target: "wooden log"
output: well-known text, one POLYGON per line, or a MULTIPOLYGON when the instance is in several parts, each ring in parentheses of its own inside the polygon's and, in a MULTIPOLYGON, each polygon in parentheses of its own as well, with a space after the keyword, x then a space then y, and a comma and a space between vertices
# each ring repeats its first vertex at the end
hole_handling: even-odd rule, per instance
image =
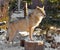
POLYGON ((24 47, 25 43, 25 40, 20 40, 20 46, 24 47))
POLYGON ((44 45, 43 41, 25 41, 25 50, 44 50, 44 45))

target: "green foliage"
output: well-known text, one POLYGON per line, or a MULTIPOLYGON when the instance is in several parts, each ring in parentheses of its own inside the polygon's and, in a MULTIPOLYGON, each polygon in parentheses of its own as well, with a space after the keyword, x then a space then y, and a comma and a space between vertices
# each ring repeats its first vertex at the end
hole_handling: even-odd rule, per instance
POLYGON ((10 1, 9 4, 9 11, 12 11, 16 6, 17 8, 17 3, 16 5, 17 1, 18 0, 12 0, 14 1, 10 1))
POLYGON ((41 1, 44 5, 44 0, 42 0, 41 1))
POLYGON ((44 19, 43 20, 40 25, 42 27, 43 25, 43 28, 47 28, 52 25, 53 26, 57 26, 58 27, 59 26, 60 28, 60 0, 48 0, 47 3, 46 16, 48 16, 44 19), (51 17, 51 18, 50 19, 50 17, 51 17))
POLYGON ((48 0, 53 3, 55 2, 58 2, 58 0, 48 0))
POLYGON ((59 8, 60 4, 59 5, 60 1, 58 0, 48 0, 47 4, 48 8, 47 8, 46 12, 48 16, 51 16, 55 18, 60 18, 59 14, 60 12, 59 13, 60 9, 60 6, 59 8))
POLYGON ((27 3, 31 3, 31 0, 24 0, 22 1, 27 1, 27 3))

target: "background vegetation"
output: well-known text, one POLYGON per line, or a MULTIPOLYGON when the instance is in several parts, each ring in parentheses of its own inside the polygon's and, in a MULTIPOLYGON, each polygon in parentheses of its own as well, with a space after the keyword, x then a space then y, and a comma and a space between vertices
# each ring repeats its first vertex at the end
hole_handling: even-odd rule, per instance
MULTIPOLYGON (((44 18, 40 25, 39 27, 44 29, 45 28, 46 28, 51 25, 53 25, 59 27, 60 25, 60 0, 46 0, 46 3, 45 0, 41 0, 43 4, 47 4, 45 6, 46 16, 45 20, 44 18)), ((17 0, 10 0, 9 5, 9 14, 11 11, 15 11, 17 8, 17 0)), ((23 1, 27 1, 27 2, 29 6, 31 2, 32 3, 31 1, 33 0, 21 0, 23 1)), ((4 19, 0 19, 0 21, 3 21, 9 18, 2 18, 4 19)))

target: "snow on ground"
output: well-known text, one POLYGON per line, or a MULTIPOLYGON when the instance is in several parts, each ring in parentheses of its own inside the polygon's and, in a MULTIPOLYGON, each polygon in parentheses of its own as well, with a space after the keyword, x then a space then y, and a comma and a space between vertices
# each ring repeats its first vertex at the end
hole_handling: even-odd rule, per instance
POLYGON ((24 14, 23 9, 22 11, 18 11, 20 12, 16 11, 11 15, 11 18, 20 17, 24 17, 24 14))
MULTIPOLYGON (((0 35, 0 50, 26 50, 24 49, 25 48, 20 46, 20 38, 25 39, 25 40, 29 40, 29 36, 28 35, 30 34, 26 32, 19 32, 19 34, 16 37, 19 35, 20 36, 20 35, 26 34, 26 35, 24 35, 24 37, 23 36, 20 37, 19 39, 15 38, 15 41, 13 42, 13 45, 12 44, 7 44, 7 43, 5 43, 5 41, 6 39, 5 38, 6 38, 7 31, 4 30, 2 29, 0 32, 3 32, 4 31, 4 33, 0 35), (19 34, 21 34, 19 35, 19 34)), ((60 50, 60 46, 58 48, 54 49, 53 48, 49 48, 51 45, 49 43, 45 42, 45 45, 47 45, 48 48, 45 48, 45 50, 58 50, 59 49, 60 50)), ((60 42, 60 34, 59 35, 55 34, 55 36, 54 37, 56 41, 56 42, 60 42)), ((36 41, 36 40, 38 41, 37 37, 34 37, 34 40, 36 41)), ((39 37, 39 42, 42 39, 39 37)), ((38 31, 33 33, 37 33, 38 31)))
MULTIPOLYGON (((13 14, 12 12, 11 18, 22 17, 24 17, 24 10, 20 10, 22 11, 15 11, 13 14)), ((33 10, 29 9, 28 10, 29 15, 31 13, 32 13, 33 10)))
MULTIPOLYGON (((16 42, 14 41, 13 45, 12 44, 7 44, 5 43, 5 40, 2 40, 2 38, 3 36, 2 36, 4 34, 0 35, 0 50, 26 50, 24 49, 25 48, 20 46, 20 41, 18 41, 16 42)), ((45 48, 45 50, 56 50, 60 48, 56 48, 57 49, 49 48, 50 45, 49 43, 45 42, 45 45, 47 45, 48 46, 48 48, 45 48)), ((29 37, 26 37, 24 38, 25 40, 29 39, 29 37)), ((21 31, 20 33, 22 33, 21 31)), ((60 38, 60 36, 59 37, 60 38)), ((26 33, 26 32, 25 33, 26 33)), ((57 36, 57 35, 56 35, 57 36)), ((56 38, 56 37, 55 37, 56 38)), ((16 40, 16 39, 15 40, 16 40)), ((36 40, 36 39, 35 39, 36 40)))
MULTIPOLYGON (((4 34, 0 35, 0 50, 26 50, 24 49, 25 48, 20 46, 20 40, 19 39, 17 40, 16 38, 12 46, 12 44, 7 44, 5 43, 5 37, 6 37, 7 32, 4 33, 4 34)), ((16 17, 24 17, 24 15, 23 14, 25 13, 22 11, 19 13, 16 12, 11 15, 12 18, 16 18, 16 17)), ((22 32, 19 32, 20 34, 22 33, 23 34, 27 35, 25 37, 23 37, 23 39, 28 40, 30 38, 27 36, 29 34, 25 32, 25 33, 24 32, 23 33, 22 32)), ((45 50, 57 50, 57 49, 50 48, 48 47, 48 48, 45 48, 45 50)), ((60 36, 59 37, 57 36, 54 38, 57 39, 58 42, 60 42, 60 36)), ((33 11, 29 9, 28 11, 29 11, 30 14, 33 11)), ((50 46, 50 44, 47 43, 44 44, 50 46)), ((36 37, 34 37, 34 40, 37 40, 37 38, 36 37)), ((35 33, 37 33, 36 31, 35 33)), ((58 49, 60 50, 59 48, 58 49)), ((0 31, 1 32, 1 31, 0 31)), ((20 36, 20 35, 19 36, 20 36)), ((21 38, 21 37, 20 37, 21 38)), ((40 37, 39 37, 40 38, 40 37)), ((40 39, 41 40, 41 39, 40 39)))
POLYGON ((25 47, 17 46, 9 46, 5 44, 0 44, 0 50, 23 50, 24 48, 25 47))

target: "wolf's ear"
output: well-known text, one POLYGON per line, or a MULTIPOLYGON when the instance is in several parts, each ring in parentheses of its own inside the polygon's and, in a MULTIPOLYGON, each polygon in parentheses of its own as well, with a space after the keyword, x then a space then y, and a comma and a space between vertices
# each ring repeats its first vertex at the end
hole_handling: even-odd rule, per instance
POLYGON ((39 9, 44 9, 44 5, 42 8, 38 6, 35 7, 39 9))
POLYGON ((36 8, 41 8, 38 6, 36 6, 36 8))
POLYGON ((44 10, 44 5, 43 8, 44 10))

